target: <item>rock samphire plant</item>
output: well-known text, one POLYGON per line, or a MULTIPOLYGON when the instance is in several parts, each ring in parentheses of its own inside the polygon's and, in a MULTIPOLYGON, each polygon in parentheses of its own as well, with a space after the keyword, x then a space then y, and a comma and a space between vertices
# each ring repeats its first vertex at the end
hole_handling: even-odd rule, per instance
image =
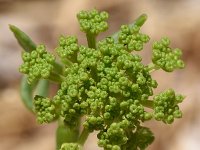
POLYGON ((135 20, 133 24, 127 25, 122 25, 118 32, 99 41, 95 41, 97 36, 108 29, 108 25, 106 21, 108 18, 108 13, 104 12, 100 12, 94 9, 90 11, 82 11, 77 14, 77 18, 80 25, 80 30, 86 34, 88 46, 80 45, 76 36, 60 36, 57 47, 54 49, 58 57, 46 50, 45 45, 36 45, 26 34, 13 25, 9 25, 16 38, 24 50, 22 54, 23 63, 18 70, 24 74, 21 84, 21 93, 22 99, 27 108, 36 115, 38 123, 43 124, 58 121, 58 126, 56 134, 57 144, 57 150, 81 150, 90 133, 97 131, 98 146, 106 150, 144 150, 153 142, 154 138, 153 134, 150 129, 144 126, 144 122, 152 119, 168 124, 173 123, 174 119, 183 117, 178 105, 183 101, 184 96, 175 93, 174 89, 168 89, 156 95, 152 92, 158 85, 157 81, 152 78, 151 73, 157 70, 161 69, 167 72, 171 72, 175 70, 184 68, 184 63, 181 59, 182 51, 177 48, 174 49, 170 47, 170 40, 167 38, 163 38, 159 41, 154 42, 152 46, 152 62, 147 65, 142 63, 142 58, 138 53, 150 39, 148 35, 141 33, 140 29, 146 20, 148 16, 142 15, 135 20), (58 84, 58 89, 56 93, 52 98, 48 97, 49 83, 58 84))

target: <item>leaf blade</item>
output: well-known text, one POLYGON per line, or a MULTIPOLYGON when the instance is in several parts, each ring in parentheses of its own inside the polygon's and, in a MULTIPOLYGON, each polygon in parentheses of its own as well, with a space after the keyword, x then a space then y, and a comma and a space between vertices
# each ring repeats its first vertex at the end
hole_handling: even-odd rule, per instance
POLYGON ((31 51, 36 49, 36 45, 27 34, 22 31, 17 27, 13 25, 9 25, 10 30, 12 31, 19 44, 25 51, 30 52, 31 52, 31 51))

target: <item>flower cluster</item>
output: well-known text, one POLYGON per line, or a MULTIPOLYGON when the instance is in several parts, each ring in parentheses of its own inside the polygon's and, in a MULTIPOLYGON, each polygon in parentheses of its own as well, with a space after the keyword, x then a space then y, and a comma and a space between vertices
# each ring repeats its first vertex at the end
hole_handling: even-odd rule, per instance
POLYGON ((76 143, 66 143, 68 144, 63 144, 60 150, 81 150, 80 146, 76 143))
POLYGON ((121 28, 119 35, 119 43, 121 43, 125 45, 127 45, 127 50, 129 51, 133 51, 133 50, 137 51, 141 51, 143 48, 143 44, 147 43, 150 39, 148 35, 140 33, 139 30, 140 32, 140 26, 135 25, 131 26, 127 25, 122 25, 121 28))
POLYGON ((38 45, 35 51, 34 49, 31 53, 27 52, 23 52, 22 54, 22 58, 24 62, 20 67, 19 70, 20 72, 28 75, 28 82, 31 83, 32 83, 41 78, 47 78, 51 75, 50 74, 54 67, 54 65, 53 65, 55 61, 55 56, 46 51, 46 49, 44 45, 38 45))
POLYGON ((178 104, 182 102, 184 98, 182 95, 176 95, 174 91, 175 90, 169 89, 155 96, 153 100, 154 100, 154 115, 156 120, 161 121, 162 121, 169 124, 173 122, 174 120, 174 118, 180 118, 182 117, 182 113, 179 109, 179 108, 178 104))
POLYGON ((182 54, 181 50, 177 48, 173 50, 173 49, 169 47, 170 43, 170 40, 167 38, 162 38, 161 41, 158 41, 153 44, 153 53, 152 62, 164 70, 168 72, 171 72, 175 70, 176 69, 180 69, 184 68, 184 63, 181 59, 182 54))
MULTIPOLYGON (((35 110, 39 123, 48 123, 52 121, 57 117, 61 119, 69 128, 73 128, 80 123, 80 118, 84 116, 83 128, 88 132, 98 131, 98 145, 106 150, 144 149, 153 142, 154 137, 151 131, 147 128, 142 126, 143 122, 154 118, 165 123, 172 123, 175 118, 180 118, 182 115, 178 105, 185 98, 181 95, 177 95, 172 89, 163 92, 155 96, 153 90, 157 87, 158 83, 151 76, 151 72, 150 65, 144 65, 142 62, 142 57, 133 51, 142 51, 143 45, 149 41, 149 36, 140 32, 141 25, 137 24, 135 25, 122 25, 116 40, 112 37, 107 37, 96 43, 95 38, 91 36, 87 36, 88 39, 92 37, 94 39, 88 41, 88 47, 78 44, 78 39, 73 36, 62 36, 59 40, 59 45, 56 49, 57 54, 64 65, 63 72, 60 72, 61 79, 59 79, 59 88, 55 96, 51 99, 38 96, 35 97, 35 110)), ((27 52, 23 53, 23 57, 24 63, 19 70, 23 73, 28 74, 28 78, 30 83, 41 78, 48 78, 52 71, 56 71, 52 64, 55 62, 55 56, 47 52, 43 46, 38 46, 37 49, 29 53, 27 52)), ((181 51, 178 49, 173 50, 169 46, 170 43, 168 38, 164 38, 159 42, 153 43, 153 52, 152 61, 157 68, 156 69, 162 68, 164 71, 170 72, 184 67, 184 63, 181 59, 181 51)), ((82 11, 77 15, 81 30, 88 35, 96 35, 108 28, 106 21, 109 15, 105 12, 98 12, 96 9, 91 11, 82 11)), ((61 150, 69 149, 76 150, 80 148, 76 143, 67 143, 62 146, 61 150)))
POLYGON ((56 116, 55 111, 55 107, 52 101, 48 98, 44 98, 40 96, 36 95, 38 96, 35 96, 34 105, 35 106, 34 111, 36 112, 37 116, 37 121, 42 124, 43 123, 48 123, 52 121, 53 121, 53 120, 56 116))
POLYGON ((77 14, 77 17, 80 24, 80 27, 81 31, 82 31, 88 34, 88 33, 91 34, 97 35, 101 32, 106 31, 108 29, 108 25, 106 21, 108 18, 108 13, 106 12, 98 12, 98 11, 94 9, 90 11, 82 11, 77 14))
POLYGON ((59 40, 59 47, 56 48, 56 51, 58 55, 64 63, 76 62, 75 61, 75 60, 77 56, 77 52, 79 49, 77 42, 78 42, 77 38, 73 36, 69 36, 67 37, 61 36, 59 40))

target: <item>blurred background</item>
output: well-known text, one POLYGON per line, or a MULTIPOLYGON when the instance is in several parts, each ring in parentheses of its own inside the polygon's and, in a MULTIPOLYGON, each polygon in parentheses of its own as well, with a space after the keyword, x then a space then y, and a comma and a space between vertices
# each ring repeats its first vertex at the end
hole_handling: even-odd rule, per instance
MULTIPOLYGON (((75 0, 77 1, 69 0, 0 0, 0 150, 54 150, 55 146, 54 133, 55 135, 56 124, 42 125, 37 125, 35 118, 23 105, 20 99, 19 92, 19 85, 21 76, 18 72, 18 68, 21 63, 21 50, 14 37, 8 28, 8 24, 12 24, 17 26, 29 35, 37 43, 43 43, 52 51, 56 46, 59 35, 77 35, 81 44, 86 43, 85 35, 80 32, 77 20, 75 15, 81 10, 96 8, 99 10, 104 10, 110 13, 109 24, 110 27, 107 33, 101 35, 100 38, 113 33, 119 29, 120 25, 130 23, 136 18, 143 13, 148 13, 148 19, 141 31, 147 34, 151 37, 150 43, 146 45, 145 50, 141 54, 144 58, 144 63, 150 62, 151 54, 151 45, 153 41, 158 40, 165 35, 170 38, 172 42, 172 47, 177 47, 183 49, 183 58, 186 63, 186 68, 183 70, 179 70, 169 74, 162 71, 153 73, 153 77, 158 80, 159 85, 156 91, 157 92, 170 88, 174 88, 179 93, 186 95, 186 99, 181 105, 184 115, 182 119, 176 120, 173 125, 166 125, 160 122, 151 121, 145 124, 151 128, 155 134, 156 139, 152 145, 147 150, 199 150, 200 148, 200 52, 200 0, 154 0, 150 1, 144 0, 100 0, 75 0)), ((90 136, 85 146, 86 150, 98 150, 94 134, 90 136)))

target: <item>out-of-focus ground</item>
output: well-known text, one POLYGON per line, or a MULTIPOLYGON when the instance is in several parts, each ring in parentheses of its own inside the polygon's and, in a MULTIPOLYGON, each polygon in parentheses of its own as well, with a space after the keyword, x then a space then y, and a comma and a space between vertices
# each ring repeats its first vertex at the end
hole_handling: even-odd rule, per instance
MULTIPOLYGON (((110 27, 109 31, 100 37, 108 35, 118 30, 121 24, 131 23, 136 17, 143 13, 147 13, 149 18, 141 30, 151 36, 150 44, 147 44, 146 49, 142 53, 145 63, 150 62, 151 50, 150 45, 154 40, 158 40, 163 36, 169 36, 172 42, 172 47, 180 47, 183 51, 183 57, 186 63, 186 68, 170 74, 160 71, 153 73, 154 78, 158 80, 160 85, 156 93, 171 87, 187 96, 181 107, 184 114, 183 118, 178 120, 172 125, 168 125, 158 122, 148 122, 147 125, 155 132, 156 141, 147 149, 152 150, 199 150, 200 148, 200 53, 200 0, 156 0, 152 1, 142 0, 103 0, 99 1, 95 0, 74 1, 70 0, 20 0, 0 0, 0 150, 55 150, 55 144, 54 136, 56 124, 44 125, 37 125, 34 116, 24 108, 19 95, 19 81, 21 76, 18 72, 18 68, 21 63, 20 54, 21 56, 21 49, 18 45, 12 34, 8 28, 8 24, 13 24, 19 27, 29 34, 36 43, 45 43, 51 51, 56 47, 58 37, 62 34, 72 34, 78 36, 80 43, 85 43, 85 35, 79 31, 78 23, 76 19, 76 15, 80 10, 94 8, 108 11, 110 15, 109 23, 110 27)), ((90 150, 97 150, 95 134, 90 136, 86 144, 85 149, 90 150)))

